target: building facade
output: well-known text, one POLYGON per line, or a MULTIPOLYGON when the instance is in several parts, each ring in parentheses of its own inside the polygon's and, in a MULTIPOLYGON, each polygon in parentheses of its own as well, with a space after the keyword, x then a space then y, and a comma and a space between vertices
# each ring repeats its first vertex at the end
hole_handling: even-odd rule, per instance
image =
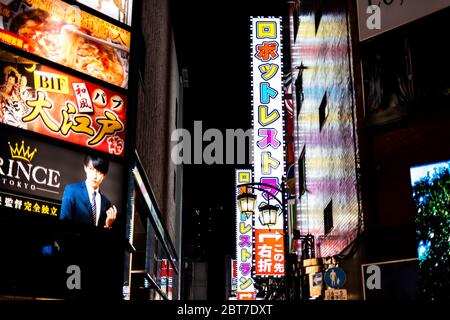
MULTIPOLYGON (((377 292, 365 288, 365 295, 367 299, 385 298, 439 299, 447 298, 449 285, 442 273, 449 265, 448 260, 439 258, 447 255, 445 249, 440 249, 439 238, 445 238, 449 228, 433 227, 432 216, 444 216, 448 214, 445 207, 436 211, 431 202, 425 201, 425 208, 415 195, 419 190, 426 191, 417 187, 417 171, 422 172, 422 178, 433 177, 439 170, 424 166, 449 160, 448 150, 440 144, 448 134, 444 124, 448 121, 448 78, 445 72, 450 68, 446 56, 448 52, 441 39, 438 30, 446 30, 450 3, 444 0, 436 6, 413 0, 404 6, 394 3, 390 4, 380 3, 379 7, 381 19, 385 18, 385 25, 392 25, 391 29, 384 27, 378 30, 368 30, 364 23, 368 15, 362 15, 361 9, 366 3, 359 0, 354 8, 358 10, 359 39, 358 47, 360 54, 365 128, 367 152, 364 172, 367 184, 366 210, 366 263, 380 262, 387 266, 397 266, 398 272, 393 272, 390 289, 377 292), (421 241, 431 244, 429 248, 421 245, 421 241), (400 274, 409 275, 408 279, 400 274)), ((437 194, 447 191, 445 187, 437 187, 437 194)))
MULTIPOLYGON (((417 0, 403 6, 396 2, 380 2, 372 11, 368 10, 371 1, 290 1, 290 44, 292 81, 295 85, 295 106, 297 110, 296 133, 296 186, 298 191, 297 214, 298 238, 311 233, 315 241, 315 255, 305 255, 301 242, 297 245, 300 259, 317 258, 322 260, 300 262, 306 273, 308 266, 317 265, 324 271, 331 266, 340 266, 347 274, 346 288, 349 299, 372 299, 444 297, 448 284, 439 276, 449 263, 438 258, 438 243, 433 248, 433 235, 446 230, 428 231, 428 237, 423 235, 424 204, 413 187, 415 170, 425 165, 449 160, 446 148, 439 147, 439 141, 445 140, 444 124, 447 118, 448 95, 447 62, 442 55, 446 53, 437 31, 445 28, 448 6, 443 2, 436 6, 427 5, 417 0), (380 268, 383 290, 366 284, 371 273, 366 268, 373 264, 380 268), (368 28, 380 18, 381 28, 368 28), (430 279, 439 284, 437 289, 432 288, 430 279), (417 260, 417 249, 425 258, 417 260)), ((306 293, 312 292, 307 284, 303 288, 306 293)), ((438 171, 429 169, 428 178, 438 171)))
POLYGON ((42 298, 88 298, 101 297, 107 299, 179 299, 180 277, 183 166, 173 166, 170 156, 170 133, 177 127, 182 127, 183 111, 182 80, 179 73, 168 4, 164 1, 124 1, 93 4, 89 1, 2 1, 2 23, 0 29, 0 49, 2 74, 0 120, 0 132, 2 139, 0 200, 2 247, 9 259, 2 259, 0 293, 5 298, 31 299, 42 298), (68 209, 71 186, 78 182, 81 189, 89 172, 83 169, 83 159, 86 154, 108 160, 109 166, 94 174, 102 177, 99 200, 90 200, 84 190, 73 194, 79 215, 97 212, 93 219, 75 218, 74 204, 68 209), (113 223, 105 211, 110 202, 118 211, 113 223), (40 21, 41 27, 28 33, 22 25, 40 21))

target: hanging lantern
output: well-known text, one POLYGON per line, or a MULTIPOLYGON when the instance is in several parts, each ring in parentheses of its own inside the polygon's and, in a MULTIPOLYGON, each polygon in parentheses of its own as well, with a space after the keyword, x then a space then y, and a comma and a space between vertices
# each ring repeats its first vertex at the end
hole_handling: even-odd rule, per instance
POLYGON ((237 198, 238 204, 239 209, 241 213, 246 215, 247 217, 252 215, 254 213, 256 205, 256 195, 255 195, 251 193, 242 193, 244 194, 240 194, 237 198))
POLYGON ((279 209, 277 206, 264 204, 259 208, 260 212, 260 220, 262 224, 270 228, 272 226, 276 224, 278 215, 279 209))

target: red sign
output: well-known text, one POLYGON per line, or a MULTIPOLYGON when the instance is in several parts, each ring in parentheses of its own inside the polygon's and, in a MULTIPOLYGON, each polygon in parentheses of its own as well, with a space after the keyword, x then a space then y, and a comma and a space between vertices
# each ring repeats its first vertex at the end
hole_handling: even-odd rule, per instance
POLYGON ((255 294, 252 292, 238 292, 238 300, 255 300, 255 294))
POLYGON ((161 290, 165 293, 166 293, 168 297, 171 301, 172 298, 173 280, 173 270, 172 266, 168 261, 167 259, 162 259, 161 264, 161 290))
POLYGON ((283 230, 279 229, 275 229, 271 230, 267 229, 257 229, 255 232, 255 272, 257 275, 268 276, 284 276, 284 262, 285 258, 284 249, 283 230))
POLYGON ((127 100, 125 95, 80 79, 21 57, 15 56, 0 49, 0 72, 4 75, 0 79, 0 123, 2 123, 95 149, 116 155, 123 156, 124 148, 126 113, 127 100))

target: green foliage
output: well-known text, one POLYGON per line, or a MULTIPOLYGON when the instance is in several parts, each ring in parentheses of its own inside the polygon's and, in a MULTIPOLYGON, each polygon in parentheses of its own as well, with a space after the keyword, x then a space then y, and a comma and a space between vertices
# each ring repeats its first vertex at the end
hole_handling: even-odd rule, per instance
POLYGON ((417 213, 415 218, 418 242, 430 243, 429 250, 426 251, 420 262, 421 292, 424 298, 433 300, 450 299, 450 171, 446 168, 436 169, 432 176, 428 175, 416 183, 413 188, 413 198, 417 209, 417 213))

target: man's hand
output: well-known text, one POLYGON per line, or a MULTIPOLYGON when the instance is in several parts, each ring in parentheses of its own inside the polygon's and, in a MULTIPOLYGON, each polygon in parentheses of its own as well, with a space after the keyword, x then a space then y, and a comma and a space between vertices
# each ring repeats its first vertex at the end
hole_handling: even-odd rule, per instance
POLYGON ((104 227, 109 229, 111 228, 114 221, 115 221, 117 213, 117 210, 115 206, 113 204, 113 206, 109 208, 106 212, 107 216, 106 218, 105 225, 104 227))

